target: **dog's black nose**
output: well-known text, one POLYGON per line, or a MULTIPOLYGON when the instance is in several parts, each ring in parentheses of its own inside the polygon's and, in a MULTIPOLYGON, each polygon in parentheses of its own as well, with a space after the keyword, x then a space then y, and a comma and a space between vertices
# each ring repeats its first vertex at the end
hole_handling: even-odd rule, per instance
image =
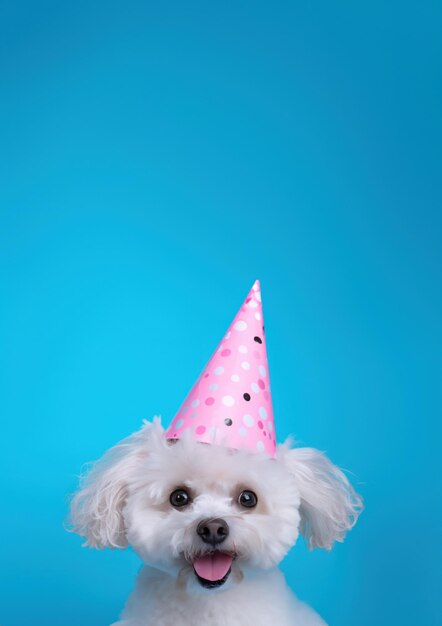
POLYGON ((214 547, 218 544, 222 543, 229 535, 229 528, 227 522, 224 520, 219 518, 217 519, 208 519, 201 521, 198 525, 196 532, 204 542, 213 546, 214 547))

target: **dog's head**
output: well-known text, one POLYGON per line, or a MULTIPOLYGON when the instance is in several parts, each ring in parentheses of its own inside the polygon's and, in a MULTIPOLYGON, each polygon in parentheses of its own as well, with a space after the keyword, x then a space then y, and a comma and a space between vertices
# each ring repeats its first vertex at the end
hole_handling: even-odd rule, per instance
POLYGON ((237 584, 252 570, 276 566, 302 533, 310 546, 330 549, 335 541, 342 541, 346 533, 354 524, 361 509, 361 501, 342 472, 321 453, 309 448, 291 449, 288 444, 278 447, 277 459, 271 459, 263 453, 230 450, 224 447, 199 443, 186 436, 174 443, 166 439, 158 419, 110 450, 92 468, 72 502, 71 513, 72 530, 85 537, 87 545, 98 548, 111 547, 123 548, 130 544, 147 564, 176 576, 179 584, 185 584, 190 588, 220 588, 226 583, 237 584))

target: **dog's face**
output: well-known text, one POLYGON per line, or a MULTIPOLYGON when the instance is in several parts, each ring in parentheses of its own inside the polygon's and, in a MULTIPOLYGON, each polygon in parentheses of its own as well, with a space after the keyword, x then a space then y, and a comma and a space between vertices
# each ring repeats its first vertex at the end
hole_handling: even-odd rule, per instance
POLYGON ((245 571, 251 568, 265 568, 277 564, 295 541, 298 533, 300 497, 294 479, 282 464, 263 455, 230 450, 226 448, 198 443, 187 439, 164 445, 164 440, 152 442, 151 450, 140 467, 135 488, 129 493, 124 513, 124 520, 128 541, 145 561, 159 568, 178 574, 189 582, 196 582, 205 588, 219 587, 229 579, 239 581, 245 571))
POLYGON ((146 563, 176 576, 178 584, 194 590, 224 588, 239 583, 254 570, 276 566, 296 541, 299 531, 306 536, 310 545, 330 548, 335 540, 342 540, 345 533, 355 522, 361 503, 343 474, 320 453, 310 449, 290 450, 288 446, 279 447, 277 459, 270 459, 266 455, 198 443, 187 437, 175 442, 166 441, 160 423, 156 422, 115 447, 91 471, 82 490, 74 498, 72 506, 73 530, 87 537, 87 543, 94 547, 125 547, 129 542, 146 563))

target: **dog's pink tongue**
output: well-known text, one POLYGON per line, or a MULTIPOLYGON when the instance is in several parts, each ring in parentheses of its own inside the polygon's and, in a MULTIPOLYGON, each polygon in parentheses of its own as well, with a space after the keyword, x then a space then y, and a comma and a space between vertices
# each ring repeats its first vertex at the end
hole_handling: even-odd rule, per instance
POLYGON ((199 558, 194 561, 193 565, 196 572, 203 579, 211 581, 216 581, 222 579, 227 573, 232 564, 233 558, 226 554, 219 552, 214 552, 216 553, 206 555, 199 558))

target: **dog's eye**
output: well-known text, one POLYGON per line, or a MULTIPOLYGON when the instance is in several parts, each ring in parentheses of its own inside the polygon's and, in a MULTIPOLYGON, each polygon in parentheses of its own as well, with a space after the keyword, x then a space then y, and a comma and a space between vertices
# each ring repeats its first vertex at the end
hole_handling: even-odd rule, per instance
POLYGON ((185 506, 190 503, 191 499, 187 491, 181 488, 173 491, 171 494, 169 499, 172 506, 179 508, 185 506))
POLYGON ((247 490, 243 490, 239 496, 238 501, 240 505, 246 508, 252 508, 256 506, 258 501, 258 499, 256 495, 253 491, 247 490))

